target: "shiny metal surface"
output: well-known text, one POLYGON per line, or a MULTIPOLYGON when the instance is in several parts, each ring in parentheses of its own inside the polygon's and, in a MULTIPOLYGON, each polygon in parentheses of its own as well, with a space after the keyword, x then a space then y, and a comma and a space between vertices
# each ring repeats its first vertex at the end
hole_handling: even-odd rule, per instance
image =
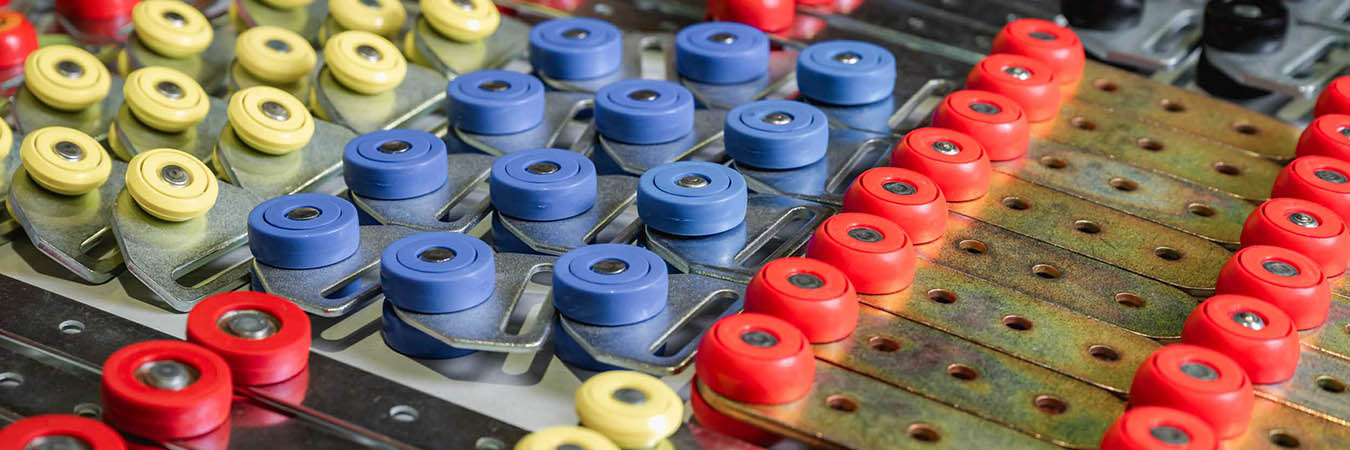
POLYGON ((529 281, 538 274, 551 274, 554 257, 513 253, 496 253, 494 290, 484 303, 458 312, 442 314, 429 314, 394 308, 396 314, 408 324, 453 347, 498 352, 532 352, 537 350, 548 340, 552 327, 554 311, 551 297, 539 304, 537 310, 528 311, 518 330, 508 331, 508 323, 522 305, 520 299, 529 281))
POLYGON ((113 160, 108 180, 94 191, 78 196, 69 196, 53 193, 40 186, 21 168, 14 175, 7 198, 8 204, 19 223, 23 225, 25 233, 37 248, 86 282, 100 284, 110 280, 122 269, 122 256, 115 246, 106 245, 113 243, 110 221, 116 198, 123 189, 127 164, 113 160))
POLYGON ((447 182, 432 193, 408 199, 386 200, 363 197, 350 192, 346 195, 359 210, 380 224, 401 226, 423 231, 443 231, 466 232, 486 218, 491 209, 490 199, 487 195, 487 181, 494 158, 490 156, 478 154, 450 154, 449 158, 447 182))
POLYGON ((309 269, 288 269, 267 265, 252 259, 249 265, 254 289, 273 294, 290 300, 308 313, 324 317, 342 317, 379 298, 382 293, 377 276, 380 257, 385 248, 396 240, 418 231, 408 228, 389 225, 368 225, 360 227, 360 244, 355 254, 340 262, 326 266, 309 269))

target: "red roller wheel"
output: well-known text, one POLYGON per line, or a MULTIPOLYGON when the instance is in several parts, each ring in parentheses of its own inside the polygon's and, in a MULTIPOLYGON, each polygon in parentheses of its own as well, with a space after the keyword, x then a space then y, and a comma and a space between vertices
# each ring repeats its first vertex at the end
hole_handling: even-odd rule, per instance
POLYGON ((842 208, 843 212, 856 212, 872 214, 889 219, 899 225, 916 244, 925 244, 939 239, 945 234, 948 206, 945 198, 934 182, 925 175, 907 169, 892 167, 878 167, 863 172, 846 191, 842 208))
POLYGON ((101 422, 95 420, 73 415, 40 415, 24 419, 0 429, 0 450, 19 450, 43 448, 86 448, 92 450, 123 450, 127 448, 122 436, 101 422), (60 444, 69 444, 64 447, 60 444))
POLYGON ((29 53, 38 48, 37 34, 34 27, 23 14, 10 11, 2 11, 0 15, 0 67, 8 67, 22 65, 29 53))
POLYGON ((105 421, 122 431, 155 440, 172 440, 203 435, 223 424, 229 416, 232 393, 230 370, 224 359, 207 349, 187 342, 162 340, 141 342, 124 347, 110 356, 104 364, 102 375, 102 395, 105 421))
POLYGON ((1100 446, 1100 450, 1155 450, 1159 449, 1182 450, 1217 450, 1218 441, 1212 428, 1206 423, 1194 415, 1171 408, 1146 406, 1128 410, 1117 419, 1107 431, 1100 446))
POLYGON ((1315 261, 1295 251, 1266 245, 1257 245, 1241 249, 1223 266, 1217 279, 1215 293, 1243 295, 1256 298, 1276 306, 1288 315, 1298 330, 1314 329, 1325 322, 1331 302, 1331 293, 1329 284, 1315 261))
POLYGON ((1305 129, 1301 135, 1296 148, 1296 156, 1318 155, 1330 157, 1345 161, 1350 161, 1350 115, 1334 114, 1318 116, 1305 129))
POLYGON ((747 287, 745 297, 745 311, 766 314, 785 320, 798 328, 812 344, 834 342, 849 336, 857 326, 859 308, 857 294, 848 277, 838 269, 824 262, 808 258, 788 257, 774 260, 763 266, 747 287))
POLYGON ((1281 170, 1274 183, 1271 198, 1286 197, 1299 198, 1317 203, 1334 211, 1343 221, 1350 217, 1350 162, 1324 156, 1306 156, 1297 158, 1281 170))
POLYGON ((908 287, 914 279, 916 251, 909 237, 900 226, 889 220, 875 215, 860 213, 842 213, 827 219, 817 228, 806 247, 806 256, 828 263, 843 272, 861 294, 883 294, 901 291, 908 287))
POLYGON ((73 19, 100 20, 129 16, 139 0, 55 0, 55 8, 58 13, 65 17, 73 19))
POLYGON ((187 324, 187 339, 210 349, 223 357, 230 365, 235 383, 242 386, 267 385, 290 379, 307 367, 311 337, 311 328, 307 314, 285 298, 259 292, 238 291, 214 295, 200 302, 189 314, 187 324))
POLYGON ((1345 271, 1347 261, 1350 257, 1350 236, 1343 221, 1330 209, 1306 200, 1290 198, 1277 198, 1265 202, 1249 215, 1244 225, 1240 238, 1242 247, 1257 245, 1269 245, 1289 249, 1306 255, 1321 265, 1322 273, 1329 278, 1337 277, 1345 271))
POLYGON ((1342 76, 1337 78, 1327 85, 1322 93, 1317 100, 1314 111, 1314 116, 1318 117, 1331 114, 1350 114, 1350 76, 1342 76))
POLYGON ((722 21, 740 22, 768 32, 782 31, 792 25, 795 15, 795 2, 791 0, 708 0, 707 14, 711 20, 722 21))
POLYGON ((1274 305, 1252 297, 1228 294, 1215 296, 1206 300, 1190 314, 1183 327, 1181 338, 1183 343, 1209 348, 1229 356, 1244 369, 1252 382, 1258 384, 1270 384, 1285 381, 1292 377, 1297 366, 1300 353, 1299 337, 1289 317, 1274 305))
POLYGON ((728 436, 762 447, 770 447, 781 441, 781 437, 773 433, 737 420, 714 409, 706 403, 699 391, 699 383, 696 377, 690 389, 690 403, 693 415, 699 424, 707 428, 728 436))
POLYGON ((1026 18, 1013 21, 1004 26, 994 38, 991 54, 1005 53, 1025 56, 1042 62, 1053 70, 1055 82, 1061 85, 1061 90, 1067 97, 1072 97, 1082 77, 1086 62, 1085 49, 1075 33, 1067 28, 1046 20, 1026 18))
POLYGON ((1054 78, 1052 69, 1047 65, 1034 59, 1019 55, 1007 54, 995 54, 987 57, 977 64, 968 76, 966 84, 967 89, 988 91, 1007 96, 1021 105, 1030 122, 1042 122, 1054 119, 1058 113, 1061 101, 1060 87, 1054 78))
POLYGON ((905 135, 892 151, 891 165, 916 171, 936 182, 944 196, 949 202, 963 202, 981 198, 989 192, 992 168, 990 160, 980 143, 970 136, 958 131, 942 128, 928 127, 914 130, 905 135))
POLYGON ((1241 435, 1250 420, 1254 403, 1253 386, 1242 368, 1228 356, 1210 349, 1193 345, 1175 344, 1162 347, 1147 357, 1136 372, 1130 389, 1128 406, 1132 407, 1153 406, 1168 407, 1192 414, 1209 424, 1220 439, 1229 439, 1241 435))
POLYGON ((968 135, 978 141, 992 161, 1005 161, 1020 158, 1026 153, 1030 144, 1030 130, 1028 120, 1020 105, 1008 97, 990 92, 974 90, 961 90, 948 95, 938 106, 931 120, 932 126, 954 130, 968 135))
POLYGON ((701 381, 714 391, 732 400, 756 404, 782 404, 800 399, 810 391, 814 378, 815 370, 813 353, 804 335, 788 322, 765 314, 744 313, 721 318, 709 329, 700 343, 696 356, 695 369, 701 381))

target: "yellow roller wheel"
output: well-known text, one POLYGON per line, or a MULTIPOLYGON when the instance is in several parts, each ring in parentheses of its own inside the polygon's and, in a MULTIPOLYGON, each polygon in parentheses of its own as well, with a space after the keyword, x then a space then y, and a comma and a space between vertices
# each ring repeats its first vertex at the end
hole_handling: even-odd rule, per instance
POLYGON ((402 49, 409 62, 426 67, 430 67, 430 65, 417 48, 415 40, 415 33, 412 31, 407 32, 402 39, 402 49))
POLYGON ((193 156, 175 149, 162 148, 147 151, 136 155, 129 163, 126 174, 126 187, 128 193, 144 211, 159 219, 175 222, 183 222, 199 216, 210 210, 216 202, 219 188, 217 180, 205 164, 193 156))
POLYGON ((419 0, 422 15, 437 32, 452 40, 468 42, 480 40, 494 33, 500 22, 500 15, 495 5, 489 0, 419 0))
POLYGON ((56 193, 66 195, 80 195, 98 188, 108 179, 112 165, 111 158, 100 144, 87 134, 74 129, 62 127, 48 127, 39 129, 25 136, 20 148, 20 159, 30 177, 44 188, 56 193))
POLYGON ((361 31, 346 31, 330 37, 324 47, 323 54, 327 68, 342 85, 358 93, 372 95, 388 91, 398 86, 404 79, 407 69, 407 61, 396 46, 386 39, 372 33, 361 31))
POLYGON ((8 156, 12 149, 14 137, 12 129, 4 120, 0 119, 0 160, 8 156))
POLYGON ((142 1, 133 9, 132 20, 137 39, 149 49, 164 56, 172 58, 182 58, 198 54, 205 50, 212 42, 213 30, 210 23, 199 10, 185 3, 176 1, 142 1))
POLYGON ((236 41, 236 60, 238 64, 255 77, 269 83, 292 83, 310 74, 318 60, 314 50, 304 38, 294 32, 282 28, 269 26, 258 26, 250 29, 240 34, 236 41))
POLYGON ((392 36, 401 28, 406 18, 406 12, 401 0, 329 0, 329 13, 331 17, 341 28, 333 30, 334 32, 351 30, 364 31, 387 37, 392 36))
POLYGON ((557 426, 543 429, 529 434, 519 441, 513 450, 555 450, 569 445, 577 447, 583 450, 619 450, 618 446, 611 442, 603 435, 595 431, 580 427, 568 426, 557 426))
POLYGON ((654 446, 674 433, 678 428, 683 417, 683 402, 674 391, 655 377, 631 371, 612 371, 596 375, 581 385, 575 395, 575 406, 582 425, 606 436, 621 448, 646 448, 654 446))
POLYGON ((313 0, 259 0, 266 5, 278 9, 294 9, 306 6, 313 2, 313 0))
POLYGON ((307 144, 312 137, 315 129, 314 120, 302 102, 286 92, 279 89, 265 86, 258 86, 239 91, 231 96, 227 112, 229 123, 241 140, 252 148, 264 153, 280 155, 296 150, 307 144))
POLYGON ((119 75, 125 76, 131 72, 130 62, 125 48, 118 51, 115 61, 115 67, 119 75))
POLYGON ((123 91, 125 102, 135 117, 150 127, 166 132, 175 133, 189 129, 206 118, 210 108, 208 96, 196 81, 187 75, 172 69, 161 67, 146 67, 133 72, 127 77, 123 91))
POLYGON ((111 76, 105 65, 91 54, 81 49, 66 45, 54 45, 41 48, 29 54, 24 65, 25 86, 43 103, 53 108, 68 111, 76 111, 84 109, 104 99, 111 85, 111 76))
POLYGON ((109 124, 108 138, 107 136, 108 148, 111 152, 113 156, 122 161, 128 161, 131 157, 122 144, 120 136, 120 132, 117 128, 116 121, 114 121, 109 124))

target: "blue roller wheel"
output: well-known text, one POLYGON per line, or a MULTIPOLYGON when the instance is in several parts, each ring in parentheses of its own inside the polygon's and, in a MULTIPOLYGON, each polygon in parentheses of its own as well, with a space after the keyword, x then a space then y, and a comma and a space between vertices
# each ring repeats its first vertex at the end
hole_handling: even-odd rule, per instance
POLYGON ((619 28, 605 21, 587 18, 566 18, 547 21, 534 26, 530 31, 529 50, 530 62, 536 72, 546 77, 562 80, 581 80, 599 78, 616 72, 620 67, 623 58, 622 33, 619 28))
POLYGON ((381 255, 380 278, 386 301, 394 303, 398 308, 422 313, 435 314, 457 312, 480 305, 492 295, 495 283, 495 267, 493 251, 484 241, 461 233, 443 232, 425 232, 409 235, 389 245, 381 255))
POLYGON ((594 164, 584 156, 574 152, 557 149, 536 149, 514 152, 498 158, 491 168, 490 189, 491 201, 498 212, 514 218, 537 221, 549 221, 565 219, 579 215, 590 209, 595 201, 597 193, 597 174, 594 164))
POLYGON ((427 359, 447 359, 459 357, 474 353, 473 350, 457 348, 446 344, 409 325, 396 315, 393 305, 387 301, 383 303, 382 318, 382 333, 386 345, 397 352, 414 358, 427 359))
POLYGON ((261 203, 250 212, 247 225, 250 251, 255 259, 262 264, 287 269, 309 269, 327 266, 340 262, 355 254, 361 242, 356 208, 345 200, 330 195, 306 193, 282 196, 261 203))
POLYGON ((897 74, 896 63, 893 55, 884 48, 870 43, 855 41, 827 41, 808 46, 798 55, 797 74, 799 91, 809 99, 836 105, 861 105, 875 102, 892 95, 897 74))
POLYGON ((677 70, 680 75, 694 81, 711 84, 731 84, 747 82, 765 76, 769 71, 770 48, 769 41, 764 32, 744 24, 729 22, 707 22, 686 27, 677 33, 675 40, 675 57, 677 70))
POLYGON ((531 75, 501 70, 481 70, 459 76, 447 85, 447 114, 453 126, 470 133, 492 135, 511 134, 529 130, 542 122, 545 114, 545 90, 541 81, 531 75))
POLYGON ((724 144, 729 155, 739 164, 768 169, 793 169, 812 164, 824 158, 829 144, 828 124, 825 114, 817 108, 801 102, 778 100, 764 100, 741 105, 731 110, 726 116, 724 130, 724 144))
POLYGON ((648 250, 633 246, 620 244, 598 244, 580 247, 564 254, 556 260, 553 273, 552 294, 555 306, 561 314, 574 321, 603 326, 627 325, 649 319, 665 309, 668 283, 665 263, 660 257, 648 250))
POLYGON ((443 140, 423 131, 400 129, 370 132, 348 141, 343 154, 343 177, 350 190, 359 196, 376 199, 393 200, 417 197, 430 193, 440 188, 447 181, 447 151, 443 140))
POLYGON ((694 112, 694 100, 692 94, 684 87, 672 82, 640 79, 617 81, 596 91, 594 118, 597 131, 606 138, 631 144, 656 144, 670 142, 685 136, 693 130, 694 112))
POLYGON ((658 231, 681 236, 707 236, 732 229, 744 221, 747 205, 747 185, 741 174, 725 166, 706 162, 684 161, 660 165, 646 172, 640 177, 636 200, 639 216, 646 225, 658 231))

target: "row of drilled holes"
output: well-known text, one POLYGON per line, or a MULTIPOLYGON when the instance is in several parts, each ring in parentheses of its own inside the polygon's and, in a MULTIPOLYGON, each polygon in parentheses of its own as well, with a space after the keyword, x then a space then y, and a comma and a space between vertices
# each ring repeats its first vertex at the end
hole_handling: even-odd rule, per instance
MULTIPOLYGON (((958 242, 957 247, 961 250, 974 255, 982 254, 988 251, 988 246, 981 241, 970 239, 965 239, 958 242)), ((1133 308, 1142 308, 1145 304, 1143 299, 1136 294, 1128 293, 1119 293, 1115 295, 1115 300, 1121 305, 1133 308)), ((1062 272, 1057 268, 1048 264, 1033 265, 1033 274, 1043 278, 1052 279, 1062 276, 1062 272)), ((940 303, 949 304, 956 302, 956 295, 949 291, 941 289, 929 290, 930 299, 940 303)), ((1080 221, 1075 225, 1080 227, 1096 226, 1094 222, 1080 221)), ((1350 333, 1350 325, 1347 325, 1347 333, 1350 333)))
MULTIPOLYGON (((1187 111, 1186 105, 1176 100, 1170 99, 1163 99, 1159 101, 1159 105, 1163 110, 1173 113, 1182 113, 1187 111)), ((1250 124, 1242 122, 1234 122, 1231 127, 1234 132, 1245 135, 1255 135, 1259 133, 1259 129, 1250 124)), ((1112 93, 1118 91, 1118 86, 1114 83, 1105 79, 1097 79, 1093 81, 1093 86, 1104 92, 1112 93)))
MULTIPOLYGON (((1239 167, 1230 163, 1219 161, 1212 164, 1212 168, 1217 172, 1224 175, 1233 176, 1237 176, 1242 174, 1242 169, 1239 167)), ((1095 130, 1097 126, 1095 122, 1080 116, 1077 116, 1070 119, 1070 124, 1076 128, 1086 131, 1091 131, 1095 130)), ((1143 149, 1156 152, 1163 150, 1164 146, 1161 142, 1151 138, 1141 138, 1136 141, 1137 145, 1143 149)))
MULTIPOLYGON (((1002 205, 1009 209, 1017 211, 1024 211, 1031 208, 1031 203, 1019 197, 1011 196, 1006 196, 1001 201, 1002 205)), ((1161 259, 1169 261, 1178 261, 1184 256, 1180 251, 1170 247, 1162 246, 1154 248, 1154 255, 1161 259)), ((1090 221, 1082 220, 1076 222, 1076 229, 1085 233, 1094 234, 1101 231, 1100 227, 1090 221), (1079 223, 1087 223, 1092 226, 1080 226, 1079 223)))
MULTIPOLYGON (((1206 204, 1197 202, 1192 202, 1187 205, 1187 210, 1194 215, 1202 217, 1212 217, 1217 213, 1214 208, 1206 204)), ((1063 158, 1052 156, 1045 156, 1038 159, 1041 165, 1053 170, 1063 169, 1068 167, 1068 162, 1063 158)), ((1137 182, 1125 178, 1117 177, 1109 180, 1110 185, 1120 191, 1129 192, 1136 190, 1138 186, 1137 182)), ((1140 140, 1140 146, 1154 150, 1162 150, 1162 145, 1146 138, 1140 140)))

